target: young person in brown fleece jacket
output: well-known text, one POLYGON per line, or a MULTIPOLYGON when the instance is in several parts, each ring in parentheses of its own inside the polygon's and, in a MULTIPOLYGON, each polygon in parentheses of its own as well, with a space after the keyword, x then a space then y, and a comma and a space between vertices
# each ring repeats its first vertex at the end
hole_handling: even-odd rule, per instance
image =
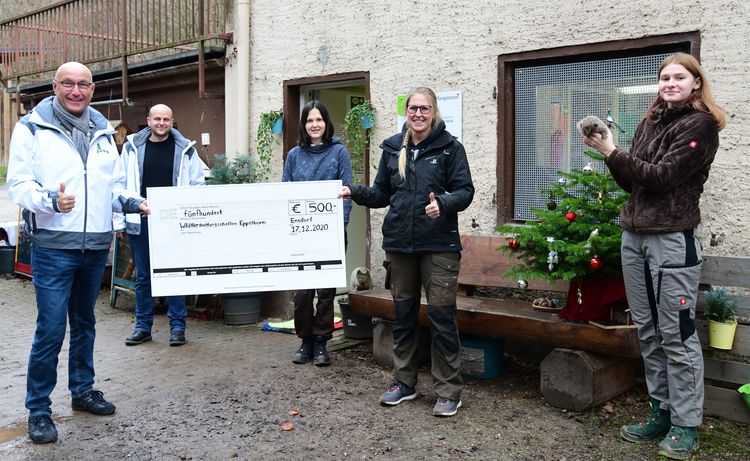
POLYGON ((726 126, 725 113, 715 102, 704 72, 695 58, 684 53, 677 53, 664 59, 659 70, 658 94, 635 131, 630 153, 614 146, 610 132, 606 136, 596 133, 584 138, 584 143, 605 155, 605 163, 620 186, 631 194, 621 213, 622 239, 622 263, 628 301, 639 336, 651 406, 651 415, 645 422, 621 427, 620 433, 627 441, 640 442, 662 438, 658 454, 677 459, 687 459, 699 447, 698 428, 703 418, 703 360, 700 343, 694 325, 695 311, 702 260, 701 247, 695 230, 700 222, 699 200, 719 143, 718 132, 726 126))

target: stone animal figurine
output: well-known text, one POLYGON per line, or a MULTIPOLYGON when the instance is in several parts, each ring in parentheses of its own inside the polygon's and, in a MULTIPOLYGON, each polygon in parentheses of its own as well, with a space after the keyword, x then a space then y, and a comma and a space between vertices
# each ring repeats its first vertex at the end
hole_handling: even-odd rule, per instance
POLYGON ((601 133, 602 139, 606 139, 609 135, 609 130, 605 124, 602 120, 595 116, 586 116, 577 123, 577 127, 578 129, 584 137, 589 137, 596 133, 601 133))
POLYGON ((371 289, 373 285, 371 275, 369 269, 362 267, 356 267, 352 272, 350 278, 350 291, 360 291, 367 290, 371 289))

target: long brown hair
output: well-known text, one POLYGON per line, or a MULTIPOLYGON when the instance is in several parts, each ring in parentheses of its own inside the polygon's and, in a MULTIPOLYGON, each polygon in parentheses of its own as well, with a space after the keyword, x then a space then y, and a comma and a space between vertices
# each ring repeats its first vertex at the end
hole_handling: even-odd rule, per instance
MULTIPOLYGON (((442 121, 438 107, 436 94, 433 90, 427 87, 418 87, 411 90, 407 95, 405 107, 408 107, 410 99, 415 95, 419 94, 425 96, 429 101, 433 109, 433 118, 431 124, 431 129, 433 129, 438 123, 442 121)), ((402 139, 402 147, 399 154, 399 172, 402 179, 404 179, 406 175, 407 155, 408 144, 411 137, 411 131, 408 127, 402 139)))
MULTIPOLYGON (((714 119, 719 131, 723 130, 726 125, 726 112, 715 101, 706 75, 696 58, 689 54, 679 52, 669 56, 664 59, 659 68, 657 76, 659 76, 664 68, 670 64, 678 64, 683 66, 694 78, 700 82, 700 86, 692 92, 687 101, 694 109, 700 111, 710 114, 714 119)), ((661 95, 658 95, 649 107, 646 113, 646 118, 650 123, 654 123, 657 118, 656 112, 661 109, 667 106, 661 95)))

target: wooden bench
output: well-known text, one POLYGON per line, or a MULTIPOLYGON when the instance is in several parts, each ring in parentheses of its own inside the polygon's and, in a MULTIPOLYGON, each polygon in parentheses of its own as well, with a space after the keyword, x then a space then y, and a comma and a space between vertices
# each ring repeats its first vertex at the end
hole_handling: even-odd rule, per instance
MULTIPOLYGON (((530 302, 489 298, 474 297, 475 287, 517 288, 517 281, 502 276, 517 261, 497 251, 499 247, 507 244, 505 237, 468 235, 462 237, 463 250, 459 280, 461 292, 457 300, 457 323, 461 332, 545 344, 560 348, 545 359, 542 371, 542 392, 549 403, 556 406, 578 410, 601 403, 612 397, 628 390, 634 385, 637 366, 635 359, 640 357, 638 338, 634 327, 604 329, 585 322, 574 322, 561 319, 557 313, 543 312, 532 309, 530 302)), ((375 288, 367 291, 349 292, 349 299, 353 312, 394 321, 396 315, 389 290, 375 288)), ((560 282, 554 284, 541 280, 529 280, 529 289, 561 292, 559 297, 564 299, 568 289, 568 283, 560 282)), ((427 325, 426 305, 424 296, 419 318, 422 325, 427 325)))
MULTIPOLYGON (((557 313, 540 312, 531 308, 531 302, 472 297, 475 286, 490 287, 517 288, 517 281, 503 277, 503 273, 516 262, 495 250, 506 243, 505 238, 494 236, 463 236, 462 240, 463 248, 459 284, 466 289, 466 295, 459 295, 457 302, 457 323, 461 332, 546 343, 553 346, 577 349, 630 358, 639 358, 640 354, 637 336, 633 328, 615 329, 605 329, 580 322, 572 322, 560 319, 557 313)), ((352 308, 356 313, 394 320, 395 314, 391 295, 387 289, 376 288, 368 291, 350 292, 349 297, 352 308)), ((529 289, 555 291, 560 292, 563 299, 568 288, 568 283, 551 284, 545 281, 529 280, 529 289)), ((420 323, 427 325, 425 297, 420 312, 420 323)))
MULTIPOLYGON (((517 282, 502 276, 516 261, 498 252, 496 248, 508 244, 503 236, 462 236, 463 251, 459 281, 463 292, 457 299, 457 323, 461 332, 546 344, 558 347, 542 361, 540 387, 546 400, 553 405, 578 411, 603 402, 629 389, 634 383, 640 361, 640 348, 635 327, 605 329, 585 323, 562 320, 557 313, 540 312, 530 308, 530 302, 474 297, 475 287, 517 288, 517 282)), ((750 422, 750 414, 736 390, 739 385, 750 382, 750 365, 741 361, 741 356, 750 356, 750 325, 739 324, 733 351, 739 359, 726 358, 727 354, 706 350, 706 414, 720 416, 737 421, 750 422)), ((750 258, 736 258, 705 256, 702 283, 711 285, 750 288, 750 258)), ((352 310, 359 314, 394 320, 395 316, 390 292, 384 288, 349 293, 352 310)), ((545 281, 529 280, 529 289, 561 292, 561 297, 567 292, 568 283, 551 284, 545 281)), ((740 315, 750 321, 750 297, 740 297, 740 315)), ((706 322, 698 319, 697 326, 702 343, 708 347, 706 322)), ((427 326, 426 307, 424 303, 420 312, 420 324, 427 326)))

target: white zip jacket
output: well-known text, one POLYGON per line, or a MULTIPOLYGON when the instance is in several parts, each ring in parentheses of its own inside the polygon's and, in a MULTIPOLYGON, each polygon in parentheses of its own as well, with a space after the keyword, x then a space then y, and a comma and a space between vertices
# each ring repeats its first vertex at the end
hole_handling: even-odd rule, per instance
MULTIPOLYGON (((172 181, 172 186, 190 186, 205 185, 204 164, 194 147, 196 143, 187 139, 178 130, 171 128, 171 135, 175 142, 172 181)), ((127 137, 122 149, 121 159, 126 175, 126 187, 130 193, 139 194, 141 189, 143 164, 144 160, 146 143, 151 134, 151 129, 147 127, 127 137)), ((124 227, 127 234, 140 235, 141 218, 139 214, 127 212, 123 223, 123 213, 116 213, 115 220, 115 229, 121 231, 124 227)))
POLYGON ((28 223, 34 244, 47 248, 91 250, 98 249, 109 249, 112 238, 112 211, 136 211, 143 200, 138 194, 130 194, 125 188, 125 176, 113 137, 115 131, 103 115, 94 109, 88 108, 94 127, 85 164, 69 136, 53 123, 52 101, 55 96, 50 96, 42 101, 15 125, 10 144, 10 156, 8 170, 8 192, 13 201, 31 213, 28 223), (69 213, 60 213, 57 207, 57 197, 61 182, 65 184, 65 194, 75 194, 76 205, 69 213))

